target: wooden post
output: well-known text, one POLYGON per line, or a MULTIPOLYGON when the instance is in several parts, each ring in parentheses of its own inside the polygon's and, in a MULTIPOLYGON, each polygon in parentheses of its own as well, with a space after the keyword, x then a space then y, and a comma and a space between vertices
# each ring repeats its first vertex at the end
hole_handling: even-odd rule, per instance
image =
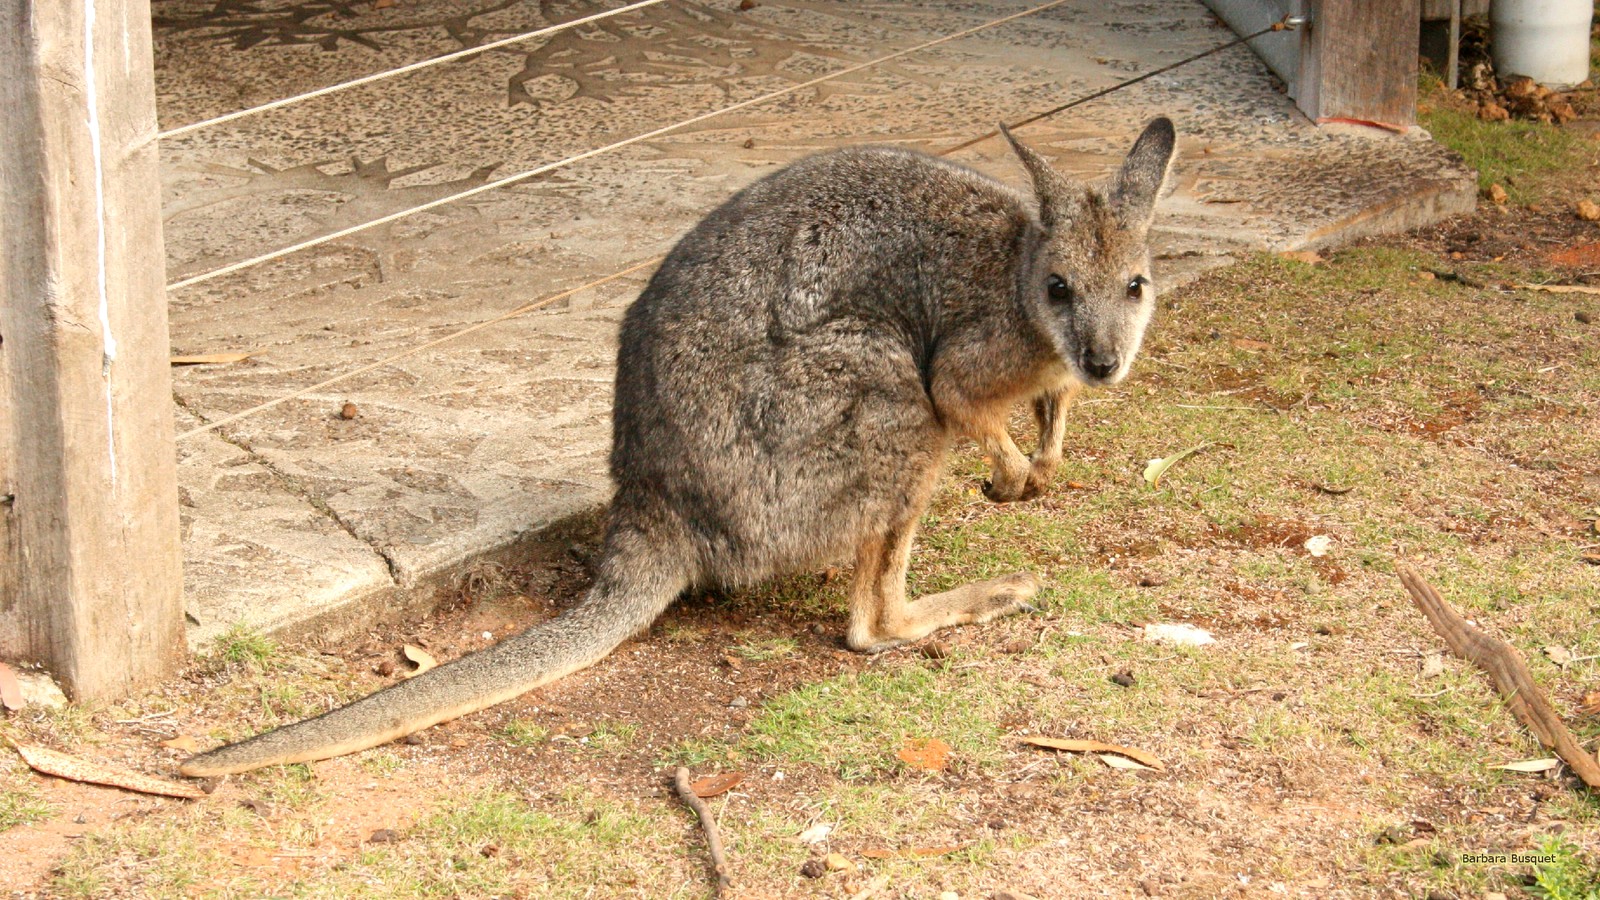
POLYGON ((1415 123, 1421 0, 1395 0, 1381 3, 1368 0, 1307 0, 1305 7, 1310 22, 1302 29, 1298 70, 1292 92, 1298 106, 1312 121, 1351 120, 1406 127, 1415 123))
POLYGON ((149 0, 0 0, 0 235, 0 553, 0 658, 42 662, 78 700, 119 696, 171 674, 184 652, 173 422, 158 178, 149 0))

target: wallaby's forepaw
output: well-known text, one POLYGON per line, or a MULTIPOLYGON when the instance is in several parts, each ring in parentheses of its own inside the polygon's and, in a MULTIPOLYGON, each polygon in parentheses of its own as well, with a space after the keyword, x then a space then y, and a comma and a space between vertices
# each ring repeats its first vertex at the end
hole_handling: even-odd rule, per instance
POLYGON ((1040 458, 1035 458, 1028 472, 1020 500, 1031 500, 1049 493, 1059 461, 1040 458))
POLYGON ((990 480, 984 483, 984 493, 987 498, 995 502, 1011 502, 1032 498, 1029 494, 1031 468, 1025 458, 1019 456, 1017 460, 1004 463, 997 460, 990 480))

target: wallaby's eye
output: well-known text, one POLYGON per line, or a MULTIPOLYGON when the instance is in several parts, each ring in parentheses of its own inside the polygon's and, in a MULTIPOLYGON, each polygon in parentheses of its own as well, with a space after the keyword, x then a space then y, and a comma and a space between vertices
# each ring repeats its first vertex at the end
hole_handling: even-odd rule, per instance
POLYGON ((1141 300, 1143 296, 1143 288, 1149 284, 1149 280, 1141 275, 1133 278, 1128 282, 1127 289, 1127 295, 1128 299, 1135 301, 1141 300))
POLYGON ((1059 275, 1051 274, 1047 282, 1047 289, 1050 300, 1057 303, 1067 303, 1073 300, 1073 290, 1059 275))

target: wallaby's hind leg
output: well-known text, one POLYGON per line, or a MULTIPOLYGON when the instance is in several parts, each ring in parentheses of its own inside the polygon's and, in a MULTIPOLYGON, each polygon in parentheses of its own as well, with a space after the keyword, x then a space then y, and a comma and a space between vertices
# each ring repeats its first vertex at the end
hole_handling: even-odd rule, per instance
POLYGON ((908 602, 905 593, 906 574, 916 523, 914 514, 885 534, 868 537, 858 548, 856 570, 850 592, 848 647, 859 651, 876 652, 919 639, 942 627, 983 622, 1032 607, 1027 602, 1038 590, 1041 582, 1031 573, 1019 573, 974 583, 908 602))
POLYGON ((1038 429, 1038 445, 1032 455, 1022 499, 1031 499, 1047 492, 1062 456, 1066 422, 1065 414, 1083 388, 1082 383, 1072 379, 1065 387, 1047 392, 1034 401, 1034 411, 1038 429))

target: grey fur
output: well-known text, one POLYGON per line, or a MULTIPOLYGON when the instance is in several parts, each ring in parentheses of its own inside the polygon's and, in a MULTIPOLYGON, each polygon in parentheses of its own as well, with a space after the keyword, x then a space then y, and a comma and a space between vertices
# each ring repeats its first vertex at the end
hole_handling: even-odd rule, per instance
POLYGON ((974 437, 995 461, 989 496, 1000 501, 1029 497, 1045 489, 1060 458, 1064 411, 1079 386, 1112 383, 1126 376, 1154 307, 1145 238, 1176 140, 1168 119, 1151 122, 1105 193, 1065 177, 1006 133, 1032 179, 1031 196, 948 161, 899 150, 849 148, 804 159, 738 193, 681 239, 624 318, 618 362, 611 472, 617 485, 594 586, 575 607, 504 642, 319 717, 191 758, 181 769, 188 775, 213 775, 352 752, 510 698, 598 660, 656 619, 683 589, 698 584, 740 585, 854 556, 847 643, 860 651, 882 650, 950 625, 984 621, 1025 608, 1039 582, 1019 573, 907 602, 904 577, 913 535, 951 442, 974 437), (1007 434, 1008 413, 1018 401, 1034 399, 1042 441, 1030 460, 1007 434), (1071 300, 1051 299, 1053 277, 1070 289, 1071 300))

